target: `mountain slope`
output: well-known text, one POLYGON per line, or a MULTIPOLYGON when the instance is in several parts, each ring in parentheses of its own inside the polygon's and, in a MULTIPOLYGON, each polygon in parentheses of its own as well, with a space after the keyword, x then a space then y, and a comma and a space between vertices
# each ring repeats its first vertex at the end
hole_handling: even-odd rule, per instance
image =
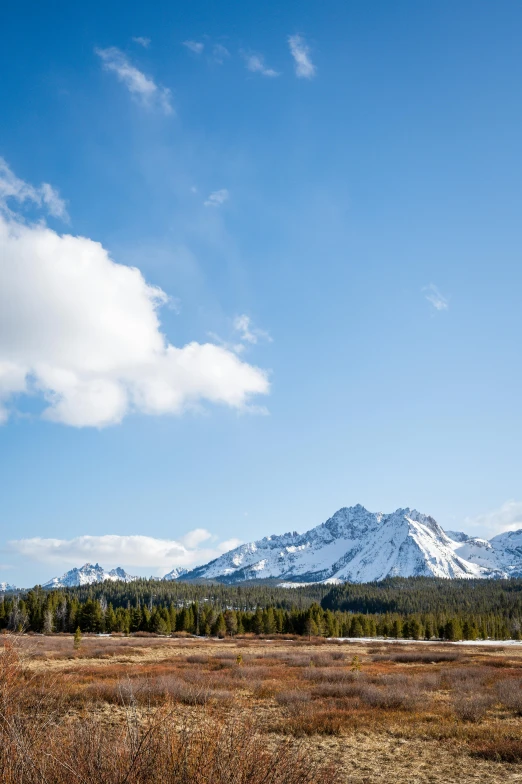
POLYGON ((49 589, 56 588, 83 586, 103 582, 107 580, 112 581, 118 581, 131 582, 140 578, 128 574, 120 567, 107 571, 102 568, 98 563, 94 565, 87 563, 80 568, 75 568, 70 570, 60 577, 54 577, 41 587, 49 589))
POLYGON ((10 584, 6 582, 0 582, 0 593, 13 592, 17 591, 18 590, 15 586, 10 584))
POLYGON ((503 576, 508 573, 499 553, 522 551, 522 539, 508 543, 504 540, 496 545, 458 533, 457 542, 447 535, 433 518, 410 509, 399 509, 390 514, 372 513, 358 505, 341 509, 324 523, 303 534, 291 533, 269 537, 240 546, 209 563, 183 575, 183 579, 214 579, 226 582, 238 582, 251 579, 276 578, 288 581, 315 582, 319 581, 332 582, 342 581, 369 582, 383 579, 388 576, 430 576, 450 578, 463 578, 503 576))
POLYGON ((172 581, 177 580, 182 577, 188 572, 187 568, 183 567, 175 567, 161 579, 165 581, 172 581))

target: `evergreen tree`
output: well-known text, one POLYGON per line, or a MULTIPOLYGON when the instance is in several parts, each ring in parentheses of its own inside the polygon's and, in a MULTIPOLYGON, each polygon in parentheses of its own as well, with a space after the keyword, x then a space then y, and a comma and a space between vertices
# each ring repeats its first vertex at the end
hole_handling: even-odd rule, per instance
POLYGON ((232 610, 227 610, 224 615, 226 630, 229 636, 232 637, 236 635, 238 631, 238 624, 236 612, 232 610))
POLYGON ((213 634, 220 638, 225 638, 227 630, 225 620, 223 613, 219 613, 213 629, 213 634))

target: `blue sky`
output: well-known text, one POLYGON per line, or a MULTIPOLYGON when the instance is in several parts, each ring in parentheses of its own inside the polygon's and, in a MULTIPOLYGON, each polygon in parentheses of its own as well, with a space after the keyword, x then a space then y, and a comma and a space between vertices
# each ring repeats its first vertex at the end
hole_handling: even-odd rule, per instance
POLYGON ((3 424, 0 430, 0 579, 26 586, 90 559, 144 574, 163 574, 173 566, 206 560, 240 540, 313 527, 342 506, 361 503, 375 512, 410 506, 432 515, 444 526, 486 535, 522 525, 520 386, 522 133, 522 7, 516 2, 300 2, 163 3, 13 4, 3 12, 0 147, 0 394, 3 424))

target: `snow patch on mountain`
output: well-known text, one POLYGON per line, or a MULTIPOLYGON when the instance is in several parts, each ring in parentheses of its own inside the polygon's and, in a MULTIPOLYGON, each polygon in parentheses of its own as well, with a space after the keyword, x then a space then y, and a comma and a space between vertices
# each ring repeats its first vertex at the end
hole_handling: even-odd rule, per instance
POLYGON ((0 582, 0 593, 14 592, 20 590, 17 588, 13 585, 6 582, 0 582))
POLYGON ((166 581, 170 581, 177 580, 188 572, 188 569, 184 567, 174 567, 170 572, 165 575, 162 579, 166 581))
POLYGON ((107 571, 97 563, 94 565, 87 563, 80 568, 73 568, 60 577, 54 577, 41 587, 49 589, 68 587, 74 587, 88 585, 110 581, 114 582, 119 581, 128 582, 132 582, 140 578, 128 574, 120 567, 107 571))
POLYGON ((240 546, 205 565, 186 573, 184 579, 213 579, 233 583, 251 579, 281 578, 286 583, 307 582, 364 582, 379 581, 389 576, 429 576, 447 578, 482 578, 515 576, 522 572, 522 531, 502 534, 490 541, 471 537, 462 532, 445 532, 432 517, 409 508, 399 509, 390 514, 372 513, 360 505, 341 509, 325 522, 303 534, 291 533, 270 536, 240 546))

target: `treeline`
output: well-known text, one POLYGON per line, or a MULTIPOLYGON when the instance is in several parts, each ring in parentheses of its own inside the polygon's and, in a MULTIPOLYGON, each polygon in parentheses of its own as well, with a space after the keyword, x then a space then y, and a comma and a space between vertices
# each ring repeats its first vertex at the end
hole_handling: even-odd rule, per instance
POLYGON ((395 638, 460 640, 521 638, 520 618, 489 612, 484 614, 439 612, 406 614, 392 613, 355 613, 345 610, 333 610, 314 603, 305 609, 268 606, 247 610, 219 606, 208 601, 195 602, 182 606, 160 603, 150 605, 138 603, 134 606, 116 607, 103 596, 99 598, 89 597, 82 601, 64 591, 46 592, 36 590, 28 592, 24 597, 5 597, 0 603, 0 630, 5 628, 15 631, 30 631, 50 634, 54 632, 74 632, 78 627, 83 632, 129 633, 144 632, 167 635, 178 632, 200 635, 224 637, 252 633, 260 635, 278 634, 335 637, 382 637, 395 638))
POLYGON ((330 586, 322 584, 313 584, 292 588, 284 588, 265 583, 245 583, 238 585, 226 585, 219 583, 199 583, 140 579, 129 583, 118 581, 64 589, 67 596, 75 597, 82 603, 89 598, 97 599, 112 604, 114 608, 142 605, 152 606, 173 604, 180 607, 197 602, 209 603, 223 609, 229 607, 245 610, 254 610, 270 606, 285 609, 306 609, 313 603, 320 603, 330 590, 330 586))
POLYGON ((379 582, 361 584, 347 583, 333 586, 320 602, 324 608, 355 613, 371 614, 396 613, 402 615, 422 613, 468 616, 486 616, 491 614, 502 617, 507 621, 522 618, 522 579, 495 580, 477 579, 443 579, 420 577, 416 578, 389 578, 379 582))

